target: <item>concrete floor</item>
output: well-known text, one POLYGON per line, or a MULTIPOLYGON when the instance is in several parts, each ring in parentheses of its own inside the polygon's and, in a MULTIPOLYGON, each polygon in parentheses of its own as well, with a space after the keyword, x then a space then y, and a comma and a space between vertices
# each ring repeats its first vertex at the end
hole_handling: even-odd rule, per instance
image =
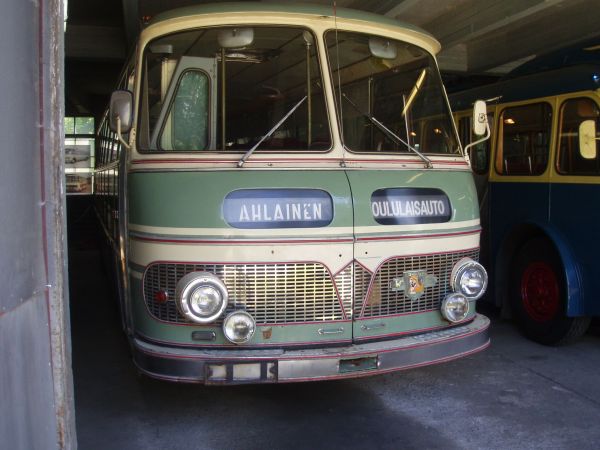
POLYGON ((492 345, 488 350, 464 359, 440 365, 357 380, 266 386, 211 387, 172 384, 138 376, 129 358, 126 341, 120 330, 115 308, 94 242, 79 242, 70 246, 73 361, 78 445, 80 450, 135 449, 297 449, 320 448, 467 449, 600 449, 600 331, 594 329, 575 345, 557 348, 544 347, 523 339, 509 323, 494 318, 491 331, 492 345))

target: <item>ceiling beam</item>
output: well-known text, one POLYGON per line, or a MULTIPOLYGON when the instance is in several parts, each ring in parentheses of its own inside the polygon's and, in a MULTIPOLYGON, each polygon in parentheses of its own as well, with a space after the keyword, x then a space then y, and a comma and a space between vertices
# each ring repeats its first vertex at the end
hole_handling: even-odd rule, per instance
POLYGON ((386 12, 385 15, 390 17, 422 27, 431 32, 432 30, 425 25, 430 23, 440 16, 451 15, 465 4, 473 0, 446 0, 442 2, 438 0, 404 0, 386 12))
POLYGON ((568 20, 565 20, 565 9, 559 7, 547 11, 552 13, 533 17, 529 20, 521 22, 516 26, 506 27, 494 33, 489 33, 467 44, 468 62, 468 71, 479 72, 492 69, 518 59, 546 53, 578 43, 594 37, 600 37, 600 31, 598 27, 598 15, 590 12, 590 2, 578 2, 571 0, 568 4, 568 20))
POLYGON ((467 2, 462 7, 443 15, 424 25, 425 28, 434 33, 443 45, 447 46, 477 40, 499 30, 518 24, 526 23, 530 18, 538 17, 565 2, 565 0, 480 0, 467 2))

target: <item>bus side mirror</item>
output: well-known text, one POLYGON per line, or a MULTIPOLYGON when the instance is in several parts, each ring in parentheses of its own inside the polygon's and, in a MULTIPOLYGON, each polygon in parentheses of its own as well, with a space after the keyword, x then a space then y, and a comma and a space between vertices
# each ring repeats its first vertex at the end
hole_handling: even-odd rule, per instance
POLYGON ((111 95, 109 107, 109 126, 112 132, 127 134, 132 126, 133 97, 131 92, 124 90, 113 91, 111 95))
POLYGON ((487 113, 486 102, 482 100, 477 100, 474 104, 472 121, 473 127, 473 131, 474 135, 478 136, 482 136, 486 134, 487 130, 487 113))
POLYGON ((596 159, 596 124, 594 120, 584 120, 579 126, 579 151, 582 158, 587 159, 596 159))

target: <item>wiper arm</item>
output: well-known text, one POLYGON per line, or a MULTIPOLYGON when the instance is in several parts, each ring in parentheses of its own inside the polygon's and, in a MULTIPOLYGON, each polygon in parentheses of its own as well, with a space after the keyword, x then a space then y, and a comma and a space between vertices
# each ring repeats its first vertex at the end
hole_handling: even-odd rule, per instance
POLYGON ((419 156, 425 163, 427 168, 433 168, 431 160, 409 144, 369 113, 363 111, 344 93, 342 93, 342 96, 361 114, 367 118, 381 131, 393 141, 397 144, 406 146, 410 150, 419 156))
POLYGON ((238 162, 237 167, 241 168, 247 160, 252 154, 260 145, 263 142, 271 136, 288 118, 307 98, 305 95, 299 102, 295 104, 289 112, 277 123, 251 148, 250 148, 238 162))

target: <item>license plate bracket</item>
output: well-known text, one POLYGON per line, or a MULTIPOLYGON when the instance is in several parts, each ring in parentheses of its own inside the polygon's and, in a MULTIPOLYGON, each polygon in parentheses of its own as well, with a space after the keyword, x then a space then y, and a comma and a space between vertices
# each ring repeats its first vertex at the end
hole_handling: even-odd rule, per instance
POLYGON ((266 383, 273 383, 278 381, 278 366, 277 361, 269 360, 259 360, 260 361, 226 362, 218 361, 206 363, 204 378, 206 384, 233 384, 266 383))

